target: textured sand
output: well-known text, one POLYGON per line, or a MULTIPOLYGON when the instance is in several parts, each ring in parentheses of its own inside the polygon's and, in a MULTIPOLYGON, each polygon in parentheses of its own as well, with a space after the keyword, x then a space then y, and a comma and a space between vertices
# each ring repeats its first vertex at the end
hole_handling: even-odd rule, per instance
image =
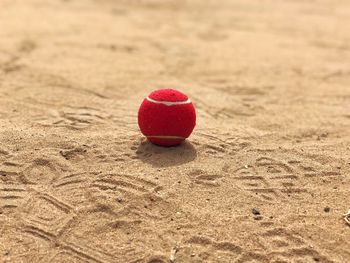
POLYGON ((0 0, 0 262, 219 262, 336 262, 343 263, 350 262, 350 227, 341 216, 350 208, 350 30, 350 2, 346 0, 283 1, 279 0, 65 0, 0 0), (162 87, 176 87, 187 93, 196 104, 198 116, 197 128, 188 142, 177 148, 166 149, 153 146, 144 140, 138 130, 136 116, 141 101, 151 90, 162 87))

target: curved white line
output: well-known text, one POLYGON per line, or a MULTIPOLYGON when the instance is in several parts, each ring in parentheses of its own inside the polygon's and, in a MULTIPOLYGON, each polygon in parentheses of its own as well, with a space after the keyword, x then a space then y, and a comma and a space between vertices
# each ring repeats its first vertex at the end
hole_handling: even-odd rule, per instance
POLYGON ((165 139, 179 139, 183 140, 187 139, 185 137, 173 136, 147 136, 145 137, 150 138, 165 139))
POLYGON ((163 104, 169 106, 175 105, 179 105, 188 104, 192 102, 190 101, 192 100, 188 99, 185 101, 172 102, 168 101, 159 101, 152 99, 148 97, 146 99, 151 102, 159 104, 163 104))

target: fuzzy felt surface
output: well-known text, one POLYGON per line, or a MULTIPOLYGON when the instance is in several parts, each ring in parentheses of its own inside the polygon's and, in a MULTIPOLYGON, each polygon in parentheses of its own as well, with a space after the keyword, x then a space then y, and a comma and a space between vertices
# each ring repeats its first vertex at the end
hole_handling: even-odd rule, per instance
MULTIPOLYGON (((177 105, 165 105, 151 102, 146 99, 141 104, 138 114, 138 123, 141 131, 146 137, 155 136, 172 136, 181 137, 184 139, 190 136, 196 124, 196 114, 195 109, 192 103, 177 105)), ((149 140, 161 146, 163 141, 164 146, 176 145, 179 144, 183 140, 175 139, 148 138, 149 140)), ((187 96, 185 98, 187 101, 187 96)))
POLYGON ((180 145, 184 140, 182 139, 171 139, 155 138, 148 138, 148 140, 154 144, 167 147, 180 145))
POLYGON ((188 98, 188 96, 181 92, 177 90, 173 89, 160 89, 150 93, 148 97, 154 100, 159 101, 164 101, 175 102, 186 101, 188 98))

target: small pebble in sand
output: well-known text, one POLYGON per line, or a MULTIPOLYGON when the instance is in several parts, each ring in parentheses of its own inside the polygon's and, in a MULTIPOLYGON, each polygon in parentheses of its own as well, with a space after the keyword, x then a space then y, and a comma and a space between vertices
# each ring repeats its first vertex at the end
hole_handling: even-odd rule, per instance
POLYGON ((260 211, 258 209, 254 208, 253 207, 252 212, 254 215, 260 215, 260 211))
POLYGON ((262 220, 263 217, 261 215, 259 210, 255 208, 254 209, 253 207, 252 212, 254 216, 254 218, 253 216, 254 220, 262 220))

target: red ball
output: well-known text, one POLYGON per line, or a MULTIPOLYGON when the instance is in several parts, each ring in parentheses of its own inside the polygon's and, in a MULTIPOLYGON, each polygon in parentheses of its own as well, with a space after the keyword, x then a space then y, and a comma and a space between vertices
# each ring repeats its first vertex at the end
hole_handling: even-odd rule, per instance
POLYGON ((138 123, 141 131, 152 143, 163 146, 173 146, 178 145, 188 137, 191 135, 196 123, 196 113, 193 105, 188 96, 177 90, 171 89, 161 89, 152 92, 142 103, 139 109, 138 116, 138 123))

